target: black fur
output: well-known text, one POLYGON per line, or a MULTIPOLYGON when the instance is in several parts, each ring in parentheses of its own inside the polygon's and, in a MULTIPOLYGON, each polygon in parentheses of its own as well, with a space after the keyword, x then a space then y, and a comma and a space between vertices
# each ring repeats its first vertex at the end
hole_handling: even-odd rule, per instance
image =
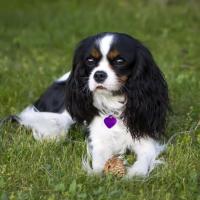
POLYGON ((132 72, 127 81, 125 85, 125 92, 127 97, 127 101, 126 108, 124 112, 124 121, 127 126, 134 137, 140 137, 146 135, 148 135, 156 139, 157 139, 164 133, 166 121, 166 117, 169 106, 168 89, 167 84, 161 72, 154 61, 152 56, 148 49, 142 45, 143 44, 138 43, 136 51, 136 58, 131 67, 132 72))
POLYGON ((85 40, 84 40, 80 43, 75 51, 73 61, 73 67, 70 75, 66 83, 66 89, 65 104, 66 108, 76 122, 81 123, 85 121, 88 123, 90 123, 94 116, 98 115, 98 111, 93 105, 92 93, 89 91, 88 84, 89 72, 90 72, 87 66, 85 66, 84 61, 85 57, 87 56, 87 52, 89 52, 89 49, 93 47, 90 45, 94 43, 95 38, 89 38, 85 40))
POLYGON ((41 96, 37 101, 33 104, 38 111, 42 112, 46 112, 61 113, 65 108, 64 102, 65 96, 65 85, 66 85, 65 81, 60 81, 62 82, 54 82, 41 96))
MULTIPOLYGON (((132 136, 138 138, 146 136, 150 136, 156 139, 158 138, 164 133, 167 113, 169 106, 168 90, 167 85, 149 50, 138 41, 131 37, 125 34, 113 33, 115 37, 115 40, 111 49, 114 48, 118 49, 126 60, 127 61, 126 66, 112 68, 118 76, 127 76, 128 78, 125 84, 119 90, 125 94, 127 101, 126 107, 122 117, 123 117, 124 123, 132 134, 132 136)), ((89 91, 88 84, 88 80, 91 69, 86 66, 84 60, 88 55, 92 47, 96 46, 95 41, 105 33, 97 35, 87 38, 81 42, 75 51, 72 73, 67 81, 65 102, 66 108, 75 120, 80 123, 86 121, 90 123, 94 116, 98 115, 98 110, 93 105, 92 93, 89 91)))

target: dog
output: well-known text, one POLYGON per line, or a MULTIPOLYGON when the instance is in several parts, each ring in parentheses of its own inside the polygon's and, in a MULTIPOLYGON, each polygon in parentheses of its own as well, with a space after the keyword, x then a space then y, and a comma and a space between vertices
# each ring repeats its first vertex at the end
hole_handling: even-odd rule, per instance
POLYGON ((84 39, 80 42, 75 50, 73 61, 72 70, 61 77, 52 84, 33 105, 27 106, 17 117, 17 121, 21 124, 32 129, 34 138, 38 140, 47 140, 52 139, 59 140, 66 137, 67 132, 71 125, 75 123, 86 125, 88 131, 87 142, 89 154, 92 160, 91 165, 85 159, 84 164, 86 170, 95 174, 101 174, 105 165, 106 161, 114 155, 124 154, 127 150, 136 154, 137 158, 135 162, 127 171, 127 177, 140 176, 147 176, 159 160, 156 159, 164 147, 159 142, 159 140, 165 132, 167 114, 169 109, 168 87, 163 75, 154 60, 149 50, 140 42, 136 39, 124 33, 119 33, 107 32, 91 36, 84 39))

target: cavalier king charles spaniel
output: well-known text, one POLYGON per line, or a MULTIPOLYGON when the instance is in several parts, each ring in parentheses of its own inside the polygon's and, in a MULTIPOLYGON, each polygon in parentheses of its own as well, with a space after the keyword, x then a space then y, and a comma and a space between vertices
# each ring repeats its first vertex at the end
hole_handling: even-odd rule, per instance
POLYGON ((101 33, 96 35, 88 37, 80 42, 77 47, 74 54, 72 70, 61 77, 53 83, 35 103, 22 111, 17 117, 17 121, 21 124, 32 129, 34 138, 38 140, 55 139, 57 140, 66 136, 67 132, 71 125, 75 123, 82 124, 87 127, 87 144, 92 161, 90 165, 88 159, 83 161, 84 165, 88 172, 97 174, 101 174, 106 161, 114 155, 124 154, 127 150, 130 152, 135 153, 137 158, 134 164, 127 169, 127 177, 140 176, 146 176, 154 167, 160 160, 155 160, 164 147, 158 141, 165 131, 166 117, 169 106, 168 90, 166 82, 161 72, 155 62, 149 50, 137 40, 130 36, 122 33, 101 33))

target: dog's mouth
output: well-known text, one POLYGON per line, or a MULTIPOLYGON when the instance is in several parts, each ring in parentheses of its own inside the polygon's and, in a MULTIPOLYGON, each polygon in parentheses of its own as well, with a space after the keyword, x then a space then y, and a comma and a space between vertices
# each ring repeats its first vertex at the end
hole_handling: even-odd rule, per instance
POLYGON ((101 85, 100 85, 95 88, 97 89, 104 90, 108 89, 106 88, 101 85))

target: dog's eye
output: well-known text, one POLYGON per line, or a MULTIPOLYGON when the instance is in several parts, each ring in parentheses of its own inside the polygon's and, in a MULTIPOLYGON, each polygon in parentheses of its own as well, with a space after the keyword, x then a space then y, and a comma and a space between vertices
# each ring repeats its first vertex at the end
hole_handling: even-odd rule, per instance
POLYGON ((117 58, 113 60, 112 63, 114 66, 121 66, 125 65, 126 61, 122 58, 117 58))
POLYGON ((86 65, 90 67, 95 67, 96 65, 96 60, 94 58, 90 57, 86 59, 86 65))

